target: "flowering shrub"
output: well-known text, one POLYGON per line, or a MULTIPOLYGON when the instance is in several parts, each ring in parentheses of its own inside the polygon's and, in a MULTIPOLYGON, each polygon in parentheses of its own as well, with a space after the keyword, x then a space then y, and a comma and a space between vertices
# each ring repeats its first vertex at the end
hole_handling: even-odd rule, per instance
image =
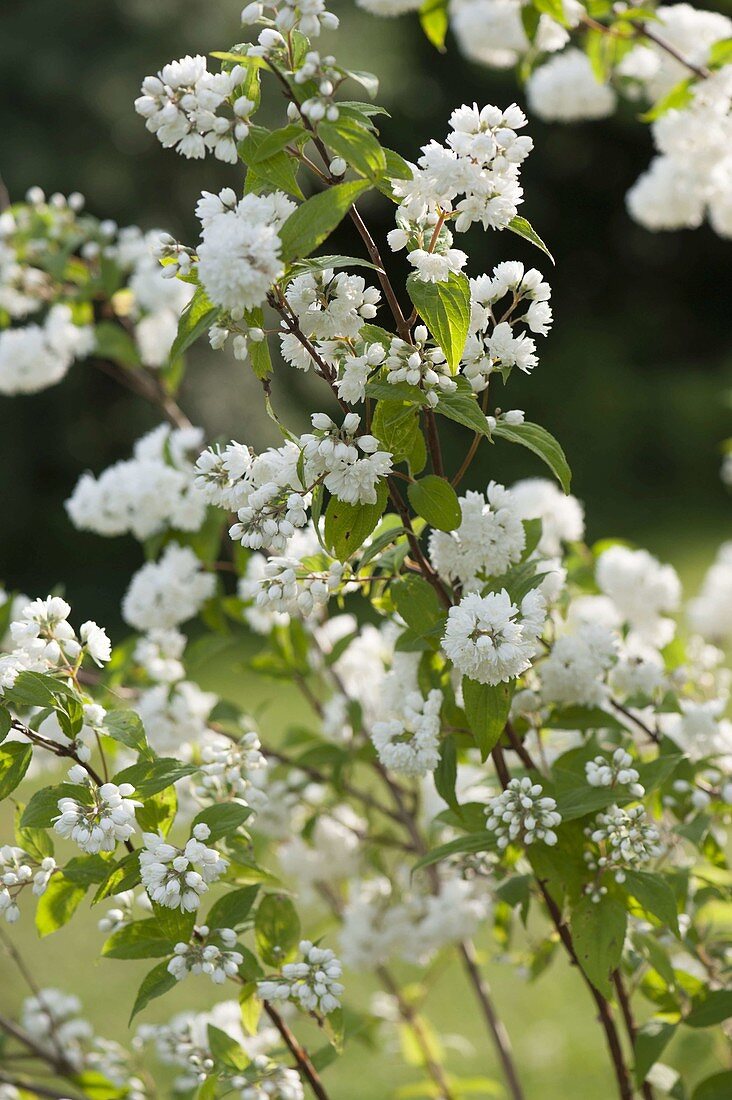
MULTIPOLYGON (((400 984, 395 963, 424 968, 451 952, 463 967, 513 1100, 526 1095, 473 938, 492 928, 503 951, 536 977, 557 953, 579 968, 605 1038, 618 1096, 688 1095, 676 1072, 659 1061, 675 1033, 722 1024, 732 1008, 725 982, 724 904, 730 904, 723 841, 732 802, 732 725, 724 716, 730 684, 719 647, 732 637, 732 557, 724 547, 699 595, 684 610, 678 575, 644 551, 620 544, 585 545, 583 507, 569 493, 571 472, 558 441, 519 410, 502 411, 498 389, 515 368, 529 376, 552 322, 549 286, 540 272, 508 259, 469 278, 467 253, 453 244, 471 226, 514 233, 548 252, 522 214, 521 166, 533 147, 520 108, 465 105, 452 112, 444 142, 431 141, 413 165, 378 141, 378 106, 339 96, 343 83, 376 93, 376 80, 312 49, 312 40, 338 23, 319 0, 246 7, 257 41, 217 54, 219 73, 202 56, 173 62, 145 81, 135 107, 159 140, 183 155, 245 164, 244 189, 201 195, 199 245, 148 237, 82 215, 82 200, 32 193, 0 216, 0 383, 6 393, 28 392, 58 383, 76 358, 87 357, 158 406, 165 422, 138 442, 131 458, 79 481, 66 506, 73 525, 106 536, 133 533, 147 558, 127 588, 121 612, 134 634, 114 647, 95 621, 76 625, 64 598, 6 595, 2 607, 0 796, 16 804, 15 833, 0 850, 0 913, 7 925, 31 919, 42 937, 64 928, 85 899, 99 908, 100 952, 109 959, 155 959, 130 1004, 132 1019, 191 975, 228 987, 214 1010, 138 1027, 128 1050, 96 1035, 74 994, 34 986, 16 1022, 2 1014, 4 1094, 142 1099, 157 1095, 148 1058, 174 1068, 174 1093, 199 1100, 328 1097, 328 1067, 336 1053, 398 1022, 416 1051, 416 1094, 451 1099, 496 1089, 445 1066, 425 1022, 423 998, 400 984), (283 443, 256 455, 245 440, 208 445, 175 401, 187 349, 205 334, 252 366, 283 443), (185 623, 198 633, 261 638, 252 666, 262 678, 294 684, 306 708, 283 740, 192 680, 185 623), (293 369, 317 375, 327 410, 312 413, 312 430, 297 436, 276 418, 269 379, 293 369), (553 477, 459 493, 474 458, 526 447, 553 477), (399 291, 356 203, 369 190, 396 206, 390 249, 406 250, 411 273, 399 291), (364 241, 362 258, 316 252, 345 217, 364 241), (440 441, 444 417, 462 428, 466 455, 457 470, 446 470, 440 441), (263 88, 284 95, 287 116, 275 131, 254 122, 263 88), (365 970, 383 991, 367 1012, 352 987, 365 970), (513 946, 511 928, 531 921, 532 938, 513 946), (316 1046, 298 1035, 308 1017, 320 1027, 316 1046)), ((697 1100, 730 1094, 726 1070, 697 1086, 697 1100)), ((9 930, 1 936, 27 979, 9 930)))
POLYGON ((631 216, 651 231, 699 227, 706 219, 719 236, 732 237, 732 221, 730 137, 732 133, 732 17, 721 12, 701 10, 687 3, 657 4, 653 0, 637 5, 599 0, 358 0, 356 5, 377 16, 393 16, 415 11, 431 43, 443 50, 449 28, 461 52, 472 62, 500 70, 516 67, 531 112, 544 120, 568 123, 610 117, 623 100, 642 109, 641 120, 650 124, 656 153, 649 166, 630 189, 625 199, 631 216))

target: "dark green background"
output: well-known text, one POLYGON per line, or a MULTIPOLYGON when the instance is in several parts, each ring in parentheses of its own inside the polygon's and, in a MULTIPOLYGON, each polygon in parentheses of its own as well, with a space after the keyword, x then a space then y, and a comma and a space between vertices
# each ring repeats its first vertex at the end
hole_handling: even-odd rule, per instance
MULTIPOLYGON (((587 503, 590 536, 618 535, 644 542, 670 560, 707 562, 728 526, 729 500, 718 479, 720 441, 732 432, 727 397, 732 378, 728 333, 730 245, 708 230, 652 236, 629 220, 622 196, 652 155, 650 132, 627 110, 611 120, 569 128, 530 122, 536 148, 524 169, 525 213, 553 250, 557 267, 513 236, 480 233, 468 239, 472 275, 507 257, 538 264, 552 282, 556 329, 539 343, 540 363, 532 378, 514 377, 500 405, 522 408, 561 438, 575 472, 575 492, 587 503)), ((164 227, 193 242, 196 230, 192 211, 199 191, 237 183, 240 171, 216 162, 188 162, 161 148, 132 109, 141 78, 182 53, 225 48, 239 39, 239 3, 198 0, 70 0, 9 0, 0 17, 0 171, 13 198, 34 184, 63 191, 82 190, 93 213, 127 223, 164 227)), ((132 540, 107 540, 73 533, 61 506, 83 468, 100 469, 128 452, 134 437, 155 419, 136 399, 120 394, 108 380, 80 364, 64 384, 35 397, 0 399, 0 439, 4 503, 0 545, 0 572, 7 584, 39 595, 62 579, 80 614, 114 622, 121 591, 141 554, 132 540)), ((523 101, 512 74, 498 74, 467 64, 454 49, 440 57, 421 36, 414 19, 374 20, 348 4, 335 4, 345 24, 337 43, 339 59, 381 75, 383 101, 393 116, 382 124, 384 141, 411 158, 431 136, 444 137, 448 114, 460 102, 523 101)), ((270 439, 269 424, 254 412, 256 392, 242 365, 202 350, 193 355, 181 403, 206 429, 260 445, 270 439)), ((540 471, 531 459, 499 444, 473 471, 472 485, 540 471)), ((320 400, 300 373, 288 370, 278 378, 275 394, 279 407, 298 420, 320 400)), ((379 237, 391 227, 391 209, 384 199, 363 206, 379 237)), ((345 232, 332 251, 360 247, 345 232)), ((456 431, 450 457, 459 462, 456 431)), ((277 126, 281 114, 262 118, 277 126)))

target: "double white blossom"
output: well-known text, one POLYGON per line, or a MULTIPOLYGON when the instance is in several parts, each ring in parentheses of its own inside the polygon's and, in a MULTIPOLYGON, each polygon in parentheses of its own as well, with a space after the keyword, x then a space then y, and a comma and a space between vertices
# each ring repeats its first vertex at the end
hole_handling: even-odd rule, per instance
POLYGON ((445 632, 442 642, 444 652, 461 673, 478 682, 493 685, 515 678, 530 667, 545 620, 545 605, 543 597, 536 591, 528 592, 518 608, 505 589, 482 597, 477 593, 471 593, 463 597, 460 603, 450 608, 445 632))

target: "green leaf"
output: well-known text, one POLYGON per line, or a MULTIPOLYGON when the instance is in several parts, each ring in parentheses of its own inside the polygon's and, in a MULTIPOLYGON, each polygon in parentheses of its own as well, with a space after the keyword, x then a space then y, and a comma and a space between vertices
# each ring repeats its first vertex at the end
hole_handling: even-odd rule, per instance
POLYGON ((317 248, 338 225, 359 196, 370 187, 369 181, 359 180, 338 184, 313 196, 300 205, 283 224, 279 234, 282 244, 282 257, 285 262, 291 262, 307 256, 317 248))
POLYGON ((446 34, 449 25, 447 0, 425 0, 419 11, 420 24, 428 40, 443 53, 446 34))
POLYGON ((386 173, 386 160, 384 152, 377 138, 368 130, 352 119, 341 117, 335 123, 323 122, 319 124, 318 131, 328 147, 345 160, 348 165, 361 175, 373 181, 380 179, 386 173))
POLYGON ((40 936, 44 937, 54 932, 66 924, 71 918, 86 893, 86 886, 69 881, 60 872, 52 875, 45 891, 39 899, 36 910, 35 921, 36 928, 40 936))
POLYGON ((8 708, 4 706, 0 706, 0 743, 3 741, 10 731, 12 727, 12 717, 8 708))
POLYGON ((491 439, 491 432, 485 415, 482 411, 475 397, 464 393, 441 394, 435 411, 487 438, 491 439))
POLYGON ((300 123, 292 123, 276 130, 269 132, 259 142, 248 163, 252 165, 256 165, 270 158, 292 144, 296 145, 309 139, 308 133, 300 123))
POLYGON ((461 359, 468 333, 471 315, 470 283, 464 274, 452 272, 446 281, 438 283, 423 282, 414 273, 407 278, 407 289, 413 304, 444 353, 452 374, 456 374, 461 359))
POLYGON ((244 1049, 227 1033, 211 1024, 207 1028, 210 1051, 214 1061, 236 1071, 241 1071, 249 1065, 250 1060, 244 1049))
POLYGON ((144 752, 149 751, 143 725, 138 714, 130 710, 108 711, 104 721, 104 731, 114 740, 138 752, 144 752))
POLYGON ((420 576, 412 573, 391 584, 389 591, 397 610, 409 627, 421 636, 431 633, 442 620, 443 610, 433 587, 420 576))
POLYGON ((160 758, 150 762, 139 762, 117 773, 113 780, 118 785, 122 783, 129 783, 133 785, 137 795, 143 799, 155 794, 184 777, 194 773, 198 770, 196 766, 182 763, 174 758, 160 758))
POLYGON ((693 99, 693 77, 687 77, 675 85, 664 95, 647 111, 640 116, 640 120, 644 122, 653 122, 669 111, 675 109, 681 110, 689 106, 693 99))
POLYGON ((168 834, 174 822, 178 807, 178 801, 175 785, 170 785, 158 792, 145 798, 141 806, 137 807, 135 813, 136 819, 141 830, 149 832, 157 832, 164 836, 168 834))
POLYGON ((455 740, 453 736, 447 735, 442 742, 439 761, 433 775, 436 790, 448 805, 454 809, 459 810, 455 791, 457 774, 457 756, 455 740))
POLYGON ((130 369, 141 368, 142 362, 134 338, 118 324, 112 321, 101 321, 94 327, 94 353, 100 358, 120 364, 130 369))
POLYGON ((557 782, 562 778, 571 774, 573 782, 580 784, 572 789, 565 789, 563 794, 557 793, 557 809, 561 816, 563 821, 572 821, 604 809, 617 801, 622 802, 619 798, 617 790, 606 788, 597 788, 588 786, 584 777, 579 778, 573 773, 562 773, 562 769, 554 767, 554 777, 557 782))
POLYGON ((172 955, 175 945, 175 941, 164 935, 156 918, 151 918, 130 923, 112 934, 103 945, 101 954, 106 957, 122 959, 137 959, 172 955))
POLYGON ((432 474, 409 484, 407 492, 410 503, 417 514, 421 516, 433 527, 443 531, 451 531, 459 527, 462 519, 461 510, 457 495, 452 486, 445 478, 432 474))
POLYGON ((92 900, 92 905, 96 905, 110 895, 131 889, 140 883, 139 851, 136 850, 127 854, 115 864, 111 866, 106 880, 102 882, 92 900))
POLYGON ((199 286, 181 315, 176 336, 169 353, 169 362, 174 363, 182 356, 189 347, 213 325, 220 311, 208 298, 203 288, 199 286))
POLYGON ((239 802, 228 802, 224 803, 218 803, 203 810, 196 815, 191 826, 201 823, 209 826, 210 834, 206 843, 212 843, 228 835, 234 835, 241 825, 251 816, 252 812, 250 808, 239 802))
MULTIPOLYGON (((381 271, 378 265, 361 258, 337 254, 307 258, 294 264, 290 270, 288 278, 292 279, 303 273, 314 273, 326 270, 334 270, 346 267, 364 267, 376 271, 381 271)), ((390 334, 384 334, 391 338, 390 334)))
POLYGON ((324 536, 327 546, 340 561, 347 561, 362 545, 377 525, 386 507, 388 494, 387 484, 383 481, 377 485, 377 501, 373 504, 348 504, 331 496, 325 515, 324 536))
POLYGON ((361 85, 372 99, 378 94, 379 84, 379 79, 372 73, 366 71, 345 69, 346 75, 361 85))
POLYGON ((413 873, 422 868, 436 864, 454 855, 460 854, 494 850, 497 845, 496 836, 485 829, 479 832, 467 834, 433 849, 418 860, 414 865, 412 871, 413 873))
POLYGON ((462 683, 464 706, 467 720, 481 754, 481 759, 485 761, 503 733, 510 709, 514 683, 501 683, 497 685, 485 685, 464 677, 462 683))
POLYGON ((709 51, 708 58, 708 67, 713 68, 717 68, 732 64, 732 36, 719 40, 712 44, 709 51))
MULTIPOLYGON (((268 340, 266 336, 263 340, 259 341, 250 340, 248 346, 248 355, 250 364, 255 375, 260 381, 266 380, 272 374, 272 363, 268 340)), ((261 308, 246 311, 245 320, 249 326, 264 329, 264 314, 261 308)), ((220 541, 220 534, 216 536, 216 550, 217 554, 220 541)))
POLYGON ((571 471, 561 445, 548 431, 539 425, 528 422, 518 425, 510 425, 500 420, 493 431, 494 436, 522 445, 537 455, 548 465, 559 481, 565 493, 570 493, 571 471))
POLYGON ((34 794, 23 811, 20 822, 22 828, 50 828, 55 818, 59 816, 58 802, 61 798, 72 797, 83 801, 89 795, 85 787, 66 783, 43 788, 34 794))
POLYGON ((679 935, 677 906, 673 892, 671 888, 661 875, 642 871, 633 871, 629 870, 625 874, 624 888, 635 898, 645 912, 657 918, 664 927, 679 935))
POLYGON ((176 979, 167 970, 167 962, 163 961, 154 967, 145 977, 140 985, 130 1017, 129 1024, 136 1015, 154 999, 161 996, 176 986, 176 979))
POLYGON ((697 1085, 692 1095, 692 1100, 728 1100, 732 1093, 732 1070, 726 1070, 705 1079, 697 1085))
POLYGON ((66 684, 48 675, 29 671, 24 671, 19 674, 11 688, 6 688, 4 692, 5 700, 21 708, 34 707, 50 707, 55 709, 59 704, 59 700, 63 698, 78 701, 78 697, 75 691, 66 684))
POLYGON ((7 798, 21 782, 30 764, 33 753, 33 745, 19 742, 10 742, 0 746, 0 800, 7 798))
POLYGON ((371 432, 379 441, 383 449, 391 453, 395 463, 408 459, 415 451, 422 441, 417 410, 414 406, 395 399, 398 395, 394 394, 387 400, 379 400, 375 408, 371 425, 371 432))
POLYGON ((640 1087, 645 1080, 650 1069, 657 1061, 675 1033, 677 1024, 662 1018, 653 1018, 648 1021, 638 1030, 635 1040, 635 1062, 634 1073, 636 1082, 640 1087))
POLYGON ((247 137, 238 146, 239 154, 243 161, 250 165, 245 182, 246 193, 258 193, 273 189, 282 190, 301 200, 303 195, 296 178, 297 166, 292 157, 282 149, 254 163, 261 146, 270 135, 270 131, 263 127, 252 125, 247 137))
POLYGON ((691 1011, 683 1018, 683 1023, 692 1028, 706 1028, 722 1023, 732 1017, 732 989, 709 990, 702 999, 693 999, 691 1011))
POLYGON ((255 937, 259 956, 267 964, 278 968, 293 955, 300 938, 300 921, 292 900, 284 894, 267 894, 260 903, 255 913, 255 937))
POLYGON ((624 907, 620 901, 611 895, 605 895, 597 903, 586 895, 573 907, 571 917, 571 929, 574 947, 580 966, 594 987, 608 999, 612 996, 611 976, 620 964, 626 927, 627 915, 624 907))
POLYGON ((98 884, 106 880, 112 860, 108 854, 92 854, 84 856, 74 857, 63 867, 63 875, 69 881, 86 887, 98 884))
POLYGON ((248 918, 260 887, 254 885, 228 891, 213 904, 206 917, 205 922, 210 928, 230 928, 235 929, 243 925, 248 918))
POLYGON ((546 245, 526 219, 517 215, 508 223, 507 228, 532 244, 546 254, 553 265, 555 262, 553 257, 546 245))

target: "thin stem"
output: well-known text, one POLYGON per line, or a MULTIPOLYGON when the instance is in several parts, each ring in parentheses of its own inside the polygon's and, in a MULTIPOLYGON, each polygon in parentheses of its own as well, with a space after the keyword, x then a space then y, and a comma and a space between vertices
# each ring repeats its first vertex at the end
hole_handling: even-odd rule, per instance
POLYGON ((90 360, 91 364, 114 379, 119 384, 147 400, 157 407, 171 426, 178 429, 191 428, 191 422, 171 395, 165 390, 164 386, 145 369, 129 370, 114 362, 102 359, 95 358, 90 360))
POLYGON ((428 408, 425 412, 425 421, 427 432, 427 441, 433 468, 435 474, 440 477, 444 477, 444 470, 441 449, 434 410, 428 408))
POLYGON ((670 43, 655 32, 649 29, 648 24, 640 22, 629 27, 630 34, 621 33, 613 27, 609 27, 587 15, 583 15, 580 19, 581 23, 588 28, 616 38, 625 38, 648 39, 700 79, 707 79, 711 74, 707 66, 697 65, 684 56, 670 43))
POLYGON ((40 1084, 24 1078, 12 1076, 0 1070, 0 1083, 12 1086, 29 1094, 53 1100, 75 1100, 79 1097, 78 1093, 71 1094, 67 1088, 62 1089, 40 1084))
POLYGON ((299 1042, 279 1013, 269 1001, 264 1001, 263 1006, 267 1014, 279 1033, 296 1062, 301 1076, 309 1085, 317 1100, 329 1100, 326 1090, 306 1050, 299 1042))
POLYGON ((492 1002, 488 984, 479 968, 473 943, 468 940, 462 942, 459 949, 466 973, 475 992, 494 1043, 510 1093, 514 1100, 524 1100, 525 1095, 518 1077, 509 1036, 504 1024, 497 1014, 492 1002))
POLYGON ((422 1056, 424 1067, 439 1091, 437 1100, 456 1100, 456 1095, 453 1091, 447 1079, 444 1068, 436 1059, 431 1049, 429 1040, 419 1014, 404 996, 387 968, 382 966, 377 968, 376 972, 385 988, 395 1000, 401 1017, 412 1033, 422 1056))
POLYGON ((68 1062, 64 1049, 59 1040, 56 1030, 55 1020, 52 1013, 46 1004, 41 990, 10 937, 0 927, 0 940, 9 956, 48 1020, 49 1026, 49 1034, 57 1053, 55 1059, 47 1052, 38 1055, 60 1073, 68 1073, 72 1068, 68 1062))
POLYGON ((412 554, 416 561, 424 578, 428 581, 435 590, 442 604, 447 608, 452 607, 452 600, 439 578, 429 564, 423 553, 413 528, 408 510, 398 490, 388 478, 389 494, 393 504, 399 514, 406 532, 412 554))
MULTIPOLYGON (((620 971, 616 970, 613 976, 613 980, 629 1040, 634 1054, 637 1032, 636 1024, 633 1016, 631 1002, 620 971)), ((654 1100, 654 1094, 650 1083, 645 1079, 640 1087, 644 1100, 654 1100)))
MULTIPOLYGON (((467 453, 459 469, 452 479, 451 483, 454 489, 458 486, 467 472, 476 455, 481 442, 484 437, 481 433, 476 432, 472 440, 467 453)), ((482 413, 486 414, 488 405, 488 386, 486 386, 481 402, 482 413)))

